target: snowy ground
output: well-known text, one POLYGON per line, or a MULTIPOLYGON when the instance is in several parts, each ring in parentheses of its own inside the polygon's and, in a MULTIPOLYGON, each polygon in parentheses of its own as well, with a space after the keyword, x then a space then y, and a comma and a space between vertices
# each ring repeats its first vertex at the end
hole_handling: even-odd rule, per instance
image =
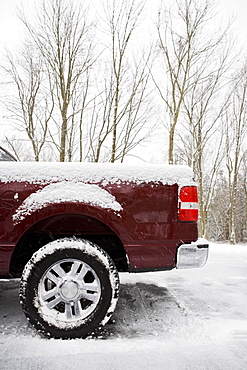
POLYGON ((44 339, 29 326, 18 303, 18 281, 0 281, 0 369, 7 370, 24 369, 97 369, 102 370, 135 369, 200 370, 207 369, 242 370, 247 369, 247 245, 233 246, 222 244, 211 244, 209 260, 206 266, 201 269, 137 274, 122 274, 120 298, 113 319, 96 338, 80 339, 68 341, 64 340, 44 339))

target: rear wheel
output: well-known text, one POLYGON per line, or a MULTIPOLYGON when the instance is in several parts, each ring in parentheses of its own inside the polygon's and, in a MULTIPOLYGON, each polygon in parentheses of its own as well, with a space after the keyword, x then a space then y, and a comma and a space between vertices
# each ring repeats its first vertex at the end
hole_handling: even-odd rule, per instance
POLYGON ((23 272, 20 288, 20 298, 24 313, 32 324, 40 331, 53 337, 66 338, 85 337, 99 326, 105 324, 109 319, 114 311, 118 298, 119 284, 118 273, 113 262, 107 254, 95 244, 84 240, 72 239, 61 239, 48 244, 36 252, 26 266, 23 272))

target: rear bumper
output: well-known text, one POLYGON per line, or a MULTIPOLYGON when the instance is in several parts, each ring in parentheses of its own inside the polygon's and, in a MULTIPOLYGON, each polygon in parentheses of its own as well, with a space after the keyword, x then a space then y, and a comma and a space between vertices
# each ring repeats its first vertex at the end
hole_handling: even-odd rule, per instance
POLYGON ((196 268, 204 266, 207 260, 208 256, 209 248, 209 244, 205 243, 207 241, 203 240, 201 241, 199 240, 190 244, 184 244, 180 245, 177 251, 177 259, 176 268, 181 269, 192 268, 196 268))

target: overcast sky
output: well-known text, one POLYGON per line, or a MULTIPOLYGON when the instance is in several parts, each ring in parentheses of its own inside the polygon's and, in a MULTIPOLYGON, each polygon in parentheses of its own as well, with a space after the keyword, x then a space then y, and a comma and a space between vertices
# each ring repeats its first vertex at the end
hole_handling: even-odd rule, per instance
MULTIPOLYGON (((25 8, 29 6, 35 1, 33 0, 0 0, 0 50, 3 50, 4 45, 13 45, 18 44, 18 40, 20 40, 20 28, 18 19, 16 15, 16 5, 23 3, 25 8)), ((235 14, 236 18, 235 25, 235 32, 237 37, 241 43, 245 44, 247 36, 247 0, 218 0, 220 9, 222 9, 222 16, 227 19, 235 14)), ((158 3, 158 0, 154 2, 154 0, 148 0, 151 4, 158 3)), ((101 0, 93 0, 96 1, 103 1, 101 0)))

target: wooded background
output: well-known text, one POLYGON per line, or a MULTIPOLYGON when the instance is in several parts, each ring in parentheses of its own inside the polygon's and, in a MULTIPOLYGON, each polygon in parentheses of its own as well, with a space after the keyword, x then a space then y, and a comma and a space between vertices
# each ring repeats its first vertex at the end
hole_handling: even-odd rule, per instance
POLYGON ((36 10, 31 14, 22 7, 17 11, 26 35, 16 51, 6 50, 6 55, 1 61, 0 101, 4 120, 8 120, 10 129, 4 131, 4 146, 12 151, 19 160, 38 161, 128 162, 137 158, 153 163, 187 164, 193 168, 199 188, 200 211, 199 236, 217 240, 228 240, 232 243, 247 241, 247 183, 246 119, 247 115, 247 70, 246 55, 238 48, 231 32, 232 23, 222 21, 213 0, 186 0, 164 1, 150 8, 143 0, 102 0, 96 8, 78 0, 36 0, 36 10))

